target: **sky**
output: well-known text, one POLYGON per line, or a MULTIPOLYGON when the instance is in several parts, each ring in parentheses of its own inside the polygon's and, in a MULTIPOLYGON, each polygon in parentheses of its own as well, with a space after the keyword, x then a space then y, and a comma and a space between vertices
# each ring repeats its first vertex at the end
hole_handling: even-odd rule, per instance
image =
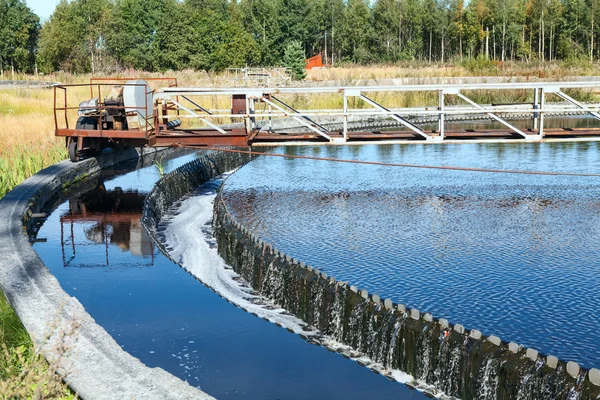
POLYGON ((60 0, 26 0, 27 5, 43 20, 48 19, 54 10, 59 1, 60 0))

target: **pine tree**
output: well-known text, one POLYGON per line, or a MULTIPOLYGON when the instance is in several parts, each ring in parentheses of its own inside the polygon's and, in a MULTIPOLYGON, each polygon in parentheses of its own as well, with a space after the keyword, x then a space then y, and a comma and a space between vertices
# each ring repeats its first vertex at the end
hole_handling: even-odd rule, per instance
POLYGON ((302 44, 298 41, 292 41, 286 46, 283 57, 283 65, 291 70, 293 80, 300 80, 304 79, 306 75, 304 49, 303 51, 302 44))

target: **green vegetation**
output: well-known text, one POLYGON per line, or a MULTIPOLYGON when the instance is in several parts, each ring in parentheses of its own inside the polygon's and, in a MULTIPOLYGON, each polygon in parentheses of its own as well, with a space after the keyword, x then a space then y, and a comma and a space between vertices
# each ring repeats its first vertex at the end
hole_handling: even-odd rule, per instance
MULTIPOLYGON (((44 89, 0 91, 0 168, 0 198, 25 179, 47 166, 66 158, 66 152, 64 148, 64 140, 56 140, 52 134, 52 114, 47 110, 51 107, 52 91, 44 89)), ((37 354, 28 334, 2 293, 0 293, 0 399, 72 399, 72 395, 44 359, 37 354)))
POLYGON ((164 175, 164 169, 165 165, 164 160, 164 156, 161 156, 160 159, 156 160, 154 163, 154 165, 159 173, 159 174, 162 178, 164 175))
POLYGON ((35 67, 35 52, 40 28, 39 17, 32 12, 22 0, 0 0, 0 72, 7 70, 24 72, 33 72, 35 67))
POLYGON ((304 52, 301 43, 297 41, 294 41, 289 43, 285 50, 283 58, 283 66, 284 66, 290 69, 293 79, 297 80, 301 80, 306 77, 305 60, 304 52))
POLYGON ((65 159, 67 155, 65 147, 49 143, 46 147, 46 151, 41 152, 39 148, 28 148, 23 146, 15 147, 6 152, 0 151, 0 199, 9 191, 24 180, 46 167, 60 161, 65 159))
POLYGON ((77 73, 115 72, 127 68, 148 71, 182 70, 186 69, 220 71, 230 67, 283 65, 286 50, 293 43, 300 43, 306 58, 321 52, 326 62, 335 65, 346 63, 377 64, 416 60, 422 63, 465 63, 470 67, 500 68, 507 61, 527 62, 563 60, 578 64, 595 61, 600 57, 598 21, 600 17, 600 3, 594 0, 470 0, 294 0, 61 0, 51 18, 40 27, 39 20, 27 7, 24 0, 0 0, 0 68, 32 72, 37 64, 46 73, 61 70, 77 73))
POLYGON ((2 356, 0 360, 0 399, 75 399, 76 397, 53 371, 42 357, 35 353, 34 347, 26 330, 2 294, 0 294, 0 352, 2 356))

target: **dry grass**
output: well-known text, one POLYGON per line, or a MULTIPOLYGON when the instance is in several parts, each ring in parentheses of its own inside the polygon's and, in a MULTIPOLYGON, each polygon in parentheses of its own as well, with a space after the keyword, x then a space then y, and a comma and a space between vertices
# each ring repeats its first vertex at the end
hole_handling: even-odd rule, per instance
POLYGON ((21 90, 6 90, 0 92, 0 197, 22 181, 43 168, 65 158, 64 141, 55 138, 53 132, 53 119, 51 109, 51 91, 47 89, 26 89, 21 90))
POLYGON ((364 66, 352 65, 329 68, 313 69, 308 72, 306 80, 311 81, 337 81, 348 82, 373 79, 418 78, 459 77, 476 76, 514 76, 534 78, 547 78, 561 80, 570 76, 589 76, 598 74, 598 65, 582 62, 575 64, 566 62, 554 63, 526 63, 508 62, 504 63, 489 61, 480 62, 476 60, 455 64, 432 65, 409 62, 390 65, 382 65, 364 66))

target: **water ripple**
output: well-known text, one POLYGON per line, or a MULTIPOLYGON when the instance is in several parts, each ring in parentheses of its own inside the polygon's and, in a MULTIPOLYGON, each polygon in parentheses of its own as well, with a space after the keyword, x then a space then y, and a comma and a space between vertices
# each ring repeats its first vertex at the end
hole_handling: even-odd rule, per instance
MULTIPOLYGON (((380 295, 489 334, 493 334, 587 366, 600 366, 600 342, 596 338, 600 319, 596 311, 600 298, 598 247, 600 240, 600 182, 597 178, 476 173, 460 171, 424 170, 376 166, 328 163, 306 160, 259 158, 242 169, 228 180, 224 189, 227 204, 236 217, 276 247, 338 278, 380 295)), ((422 164, 581 172, 600 172, 599 147, 597 143, 548 143, 520 145, 469 144, 430 146, 410 145, 277 149, 294 154, 422 164)))

